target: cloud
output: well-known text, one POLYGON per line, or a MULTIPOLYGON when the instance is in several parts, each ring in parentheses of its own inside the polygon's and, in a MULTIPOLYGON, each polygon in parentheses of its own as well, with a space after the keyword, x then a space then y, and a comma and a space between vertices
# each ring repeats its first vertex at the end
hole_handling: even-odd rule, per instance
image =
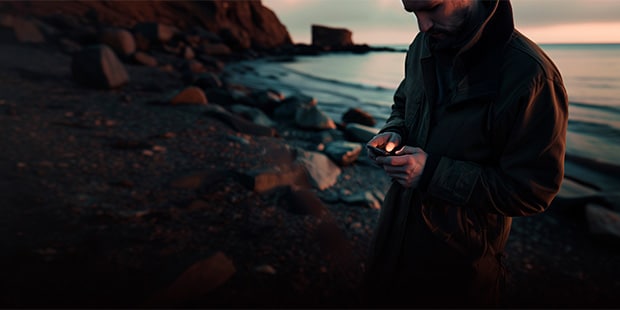
POLYGON ((517 26, 525 27, 564 24, 571 24, 591 22, 617 22, 620 17, 620 1, 614 0, 516 0, 511 1, 517 26))
MULTIPOLYGON (((354 42, 374 44, 376 39, 382 39, 381 43, 398 39, 407 42, 418 30, 414 15, 405 11, 400 0, 263 0, 263 4, 272 9, 286 26, 294 41, 309 43, 311 35, 311 24, 319 24, 334 27, 348 28, 353 32, 354 42), (379 32, 384 32, 388 38, 379 36, 379 32)), ((511 0, 517 29, 534 29, 539 32, 549 33, 558 29, 576 29, 572 27, 557 28, 561 26, 592 23, 618 22, 620 15, 620 0, 511 0)), ((580 30, 579 35, 588 35, 580 30)))

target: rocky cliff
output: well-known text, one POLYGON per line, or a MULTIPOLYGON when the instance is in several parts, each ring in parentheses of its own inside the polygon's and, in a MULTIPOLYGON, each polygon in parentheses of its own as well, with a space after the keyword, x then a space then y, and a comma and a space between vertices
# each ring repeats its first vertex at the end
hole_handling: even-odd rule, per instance
POLYGON ((131 28, 138 23, 152 22, 174 26, 182 30, 194 30, 201 28, 218 36, 234 49, 267 49, 292 44, 291 38, 286 28, 272 11, 263 5, 261 1, 158 1, 149 0, 145 1, 24 1, 4 2, 0 3, 0 14, 5 13, 24 16, 34 16, 56 25, 60 24, 75 29, 75 26, 94 27, 101 24, 127 28, 131 28))

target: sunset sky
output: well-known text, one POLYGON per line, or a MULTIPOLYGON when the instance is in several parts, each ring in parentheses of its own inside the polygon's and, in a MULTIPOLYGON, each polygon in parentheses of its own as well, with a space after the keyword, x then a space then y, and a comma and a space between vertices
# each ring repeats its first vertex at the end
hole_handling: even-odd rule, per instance
MULTIPOLYGON (((394 44, 409 43, 418 30, 414 15, 405 11, 400 0, 263 0, 263 4, 274 11, 287 28, 295 43, 311 43, 311 25, 315 24, 350 29, 353 33, 353 42, 359 44, 394 44)), ((512 0, 516 28, 538 43, 620 43, 620 0, 512 0)))

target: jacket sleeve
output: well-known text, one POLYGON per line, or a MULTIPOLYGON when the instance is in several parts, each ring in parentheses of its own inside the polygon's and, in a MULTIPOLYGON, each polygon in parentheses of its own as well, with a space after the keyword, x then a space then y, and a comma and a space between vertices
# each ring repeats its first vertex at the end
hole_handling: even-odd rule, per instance
POLYGON ((543 212, 549 205, 559 190, 563 178, 568 114, 568 99, 560 77, 555 80, 540 76, 515 95, 516 101, 511 103, 512 108, 501 112, 494 121, 500 124, 503 135, 502 148, 498 150, 499 158, 495 163, 486 165, 439 156, 433 159, 435 167, 429 167, 431 171, 424 171, 430 181, 426 185, 426 192, 432 196, 462 207, 481 208, 483 212, 499 213, 505 216, 525 216, 543 212))
POLYGON ((384 126, 380 129, 379 133, 388 132, 394 132, 398 133, 401 137, 402 141, 407 141, 407 132, 405 123, 406 103, 406 93, 407 69, 409 65, 411 49, 410 47, 405 59, 405 68, 404 79, 400 83, 398 87, 395 92, 393 99, 394 102, 391 108, 391 113, 384 126))

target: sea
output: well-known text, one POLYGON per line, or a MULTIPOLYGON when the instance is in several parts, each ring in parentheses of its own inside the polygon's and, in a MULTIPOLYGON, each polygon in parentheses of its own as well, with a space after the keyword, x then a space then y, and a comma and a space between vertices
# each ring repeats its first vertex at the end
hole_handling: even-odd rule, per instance
MULTIPOLYGON (((559 69, 564 81, 569 98, 569 123, 567 137, 567 171, 573 178, 598 189, 620 192, 620 67, 620 44, 542 44, 542 48, 550 57, 559 69)), ((395 89, 403 78, 405 54, 408 44, 385 45, 394 48, 397 52, 371 52, 363 54, 341 53, 333 53, 316 56, 297 56, 294 60, 263 64, 259 70, 268 84, 276 83, 282 90, 298 91, 316 98, 319 106, 336 121, 340 121, 342 115, 349 107, 359 107, 371 113, 377 120, 377 127, 381 127, 389 115, 395 89)))

